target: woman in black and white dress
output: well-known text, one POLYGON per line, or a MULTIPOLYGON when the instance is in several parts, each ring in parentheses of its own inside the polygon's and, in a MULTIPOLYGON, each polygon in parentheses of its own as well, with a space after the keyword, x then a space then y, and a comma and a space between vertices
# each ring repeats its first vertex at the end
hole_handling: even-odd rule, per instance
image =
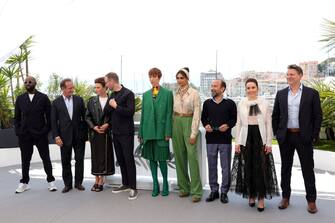
POLYGON ((269 103, 264 99, 258 96, 258 83, 256 79, 250 78, 245 83, 247 97, 243 99, 238 106, 235 143, 235 155, 233 160, 231 189, 245 198, 249 198, 249 206, 255 206, 255 200, 258 199, 258 211, 263 211, 265 207, 264 198, 270 199, 274 196, 279 196, 277 179, 272 152, 272 140, 273 136, 271 118, 271 113, 269 103))

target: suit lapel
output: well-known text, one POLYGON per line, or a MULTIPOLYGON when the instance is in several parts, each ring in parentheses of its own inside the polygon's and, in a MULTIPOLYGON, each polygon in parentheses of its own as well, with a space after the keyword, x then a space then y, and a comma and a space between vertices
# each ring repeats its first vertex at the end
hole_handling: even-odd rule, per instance
MULTIPOLYGON (((163 90, 161 86, 160 87, 158 94, 158 96, 157 94, 155 101, 156 99, 156 103, 158 103, 160 99, 162 96, 161 97, 162 93, 162 89, 163 90)), ((151 93, 152 95, 152 92, 151 93)))
POLYGON ((299 117, 302 117, 303 108, 306 98, 307 100, 306 93, 306 89, 304 85, 302 88, 300 103, 299 106, 299 117))
POLYGON ((39 100, 41 95, 40 95, 37 91, 34 96, 32 101, 31 102, 32 106, 35 106, 39 100))
POLYGON ((78 104, 77 97, 76 98, 73 94, 72 98, 73 100, 73 107, 72 116, 72 120, 76 119, 75 118, 75 114, 78 114, 77 109, 78 104))
POLYGON ((60 98, 60 103, 63 108, 64 109, 65 109, 68 119, 72 120, 71 119, 66 105, 65 100, 63 95, 61 95, 60 98))
POLYGON ((30 112, 32 109, 32 102, 30 101, 29 94, 26 92, 24 95, 24 99, 26 100, 24 100, 26 108, 27 109, 26 112, 30 112))
POLYGON ((288 98, 289 88, 288 86, 284 92, 284 96, 283 94, 284 102, 286 102, 282 104, 284 105, 283 111, 285 112, 285 116, 283 117, 288 117, 288 98))

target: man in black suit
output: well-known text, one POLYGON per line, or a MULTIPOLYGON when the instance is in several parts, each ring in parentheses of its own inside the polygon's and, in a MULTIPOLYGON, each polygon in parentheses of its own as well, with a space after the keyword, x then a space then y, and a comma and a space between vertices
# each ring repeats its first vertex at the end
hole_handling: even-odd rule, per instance
POLYGON ((62 193, 66 193, 72 189, 72 173, 71 169, 72 147, 75 155, 75 182, 74 186, 79 190, 86 190, 82 184, 83 180, 84 166, 85 144, 87 137, 87 128, 85 120, 85 107, 83 99, 79 96, 73 95, 74 91, 74 86, 71 79, 65 79, 60 82, 60 87, 63 92, 63 94, 54 100, 52 104, 51 117, 52 133, 56 143, 60 147, 61 151, 62 171, 62 175, 65 187, 63 188, 62 193))
POLYGON ((36 90, 36 81, 34 77, 28 76, 23 83, 27 92, 18 96, 15 105, 15 111, 14 122, 16 135, 18 136, 21 154, 22 174, 22 178, 18 187, 15 193, 21 193, 29 189, 28 182, 29 184, 29 169, 33 151, 33 147, 35 144, 43 162, 44 169, 47 175, 47 180, 49 184, 48 191, 56 191, 57 189, 54 183, 55 179, 52 173, 52 165, 50 159, 49 151, 48 134, 50 130, 50 114, 51 106, 50 101, 46 95, 36 90))
POLYGON ((302 69, 296 65, 288 65, 287 80, 289 87, 279 91, 276 96, 272 117, 272 122, 274 134, 278 140, 279 144, 282 165, 281 168, 281 177, 282 199, 278 207, 280 209, 286 209, 289 205, 291 190, 290 184, 291 180, 291 171, 293 163, 294 152, 297 150, 302 170, 305 185, 306 197, 308 204, 307 212, 314 213, 318 210, 315 203, 317 194, 315 184, 314 164, 313 155, 313 144, 317 142, 319 138, 319 134, 322 120, 322 113, 319 95, 317 91, 301 84, 303 73, 302 69))
POLYGON ((134 150, 134 121, 133 117, 135 112, 135 98, 134 93, 119 83, 119 79, 117 73, 109 72, 105 77, 106 86, 113 91, 109 101, 109 107, 111 111, 111 120, 110 124, 112 132, 114 146, 117 159, 120 166, 122 178, 122 185, 111 192, 116 193, 129 191, 128 199, 133 200, 137 199, 138 193, 136 187, 136 169, 133 152, 134 150))

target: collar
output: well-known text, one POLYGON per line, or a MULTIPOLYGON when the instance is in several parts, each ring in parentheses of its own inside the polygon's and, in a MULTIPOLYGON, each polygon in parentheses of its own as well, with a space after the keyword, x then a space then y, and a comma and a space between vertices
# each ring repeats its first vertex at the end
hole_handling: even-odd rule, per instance
POLYGON ((190 92, 192 89, 190 85, 185 86, 184 88, 178 87, 177 92, 176 90, 176 94, 180 94, 181 92, 185 92, 183 93, 187 94, 185 93, 190 94, 190 92))
MULTIPOLYGON (((302 91, 303 87, 302 83, 300 83, 299 90, 302 91)), ((293 91, 292 90, 290 86, 288 87, 289 91, 293 91)))
POLYGON ((64 100, 69 99, 67 100, 72 100, 73 98, 73 96, 67 97, 63 95, 62 95, 64 100))
POLYGON ((222 99, 220 101, 216 101, 214 97, 211 98, 213 102, 214 101, 216 104, 220 104, 222 101, 226 100, 226 97, 223 95, 222 99))

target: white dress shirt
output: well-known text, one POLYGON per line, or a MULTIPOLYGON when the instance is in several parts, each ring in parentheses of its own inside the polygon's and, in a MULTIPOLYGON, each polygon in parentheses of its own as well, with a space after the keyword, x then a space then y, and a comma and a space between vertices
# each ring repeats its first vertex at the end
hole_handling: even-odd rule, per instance
POLYGON ((288 117, 287 128, 299 128, 299 110, 302 93, 303 84, 300 84, 299 88, 296 94, 294 96, 290 87, 289 86, 288 97, 288 117))
POLYGON ((73 98, 72 96, 68 97, 65 97, 63 94, 63 98, 65 102, 70 118, 72 121, 73 113, 73 98))

